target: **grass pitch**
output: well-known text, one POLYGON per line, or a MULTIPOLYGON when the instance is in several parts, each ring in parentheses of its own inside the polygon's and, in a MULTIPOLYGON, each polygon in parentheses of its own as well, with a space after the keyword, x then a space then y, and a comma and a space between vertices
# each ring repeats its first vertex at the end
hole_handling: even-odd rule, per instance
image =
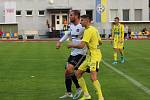
MULTIPOLYGON (((70 50, 66 48, 66 44, 63 45, 61 49, 57 50, 55 48, 55 42, 26 42, 22 43, 16 42, 1 42, 0 45, 0 100, 59 100, 59 96, 61 96, 65 93, 64 76, 64 68, 67 59, 70 53, 70 50)), ((109 64, 113 67, 118 69, 118 70, 131 77, 142 84, 146 87, 150 88, 150 40, 129 40, 131 41, 126 41, 125 46, 125 54, 126 60, 125 64, 112 65, 113 49, 109 42, 104 42, 101 49, 103 56, 103 60, 109 64)), ((98 79, 100 80, 105 99, 106 100, 150 100, 150 95, 146 94, 144 91, 133 84, 128 80, 122 76, 112 70, 106 65, 102 61, 100 65, 100 70, 98 74, 98 79)), ((98 100, 88 74, 84 75, 87 85, 93 100, 98 100)), ((73 85, 73 91, 75 91, 75 87, 73 85)), ((70 98, 65 100, 71 100, 70 98)))

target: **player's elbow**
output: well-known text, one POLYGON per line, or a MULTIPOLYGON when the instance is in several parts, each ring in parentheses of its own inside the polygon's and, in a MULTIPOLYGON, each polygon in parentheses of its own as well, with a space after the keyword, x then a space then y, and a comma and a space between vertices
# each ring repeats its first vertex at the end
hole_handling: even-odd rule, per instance
POLYGON ((82 49, 86 46, 82 45, 78 45, 80 46, 77 48, 82 49))
POLYGON ((79 49, 83 49, 86 45, 83 41, 78 45, 78 47, 79 49))

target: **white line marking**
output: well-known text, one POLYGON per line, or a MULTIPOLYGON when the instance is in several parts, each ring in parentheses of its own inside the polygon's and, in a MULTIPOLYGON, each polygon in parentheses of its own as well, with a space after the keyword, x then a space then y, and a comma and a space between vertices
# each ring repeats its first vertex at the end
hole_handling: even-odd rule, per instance
MULTIPOLYGON (((146 57, 148 58, 141 58, 135 57, 137 58, 126 58, 128 59, 125 58, 126 61, 130 61, 137 60, 148 60, 149 62, 150 58, 146 57)), ((105 59, 105 61, 110 61, 110 59, 105 59)))
MULTIPOLYGON (((33 59, 35 58, 31 59, 33 58, 30 59, 26 58, 28 59, 21 58, 20 59, 16 59, 14 60, 20 61, 39 61, 43 60, 45 61, 49 61, 51 60, 47 58, 35 59, 37 58, 33 59)), ((14 59, 6 59, 8 60, 12 60, 14 59)))
POLYGON ((147 94, 150 95, 150 89, 147 87, 146 87, 142 84, 131 77, 127 75, 119 70, 115 68, 103 60, 101 61, 108 67, 114 71, 122 76, 128 80, 133 84, 142 90, 147 94))

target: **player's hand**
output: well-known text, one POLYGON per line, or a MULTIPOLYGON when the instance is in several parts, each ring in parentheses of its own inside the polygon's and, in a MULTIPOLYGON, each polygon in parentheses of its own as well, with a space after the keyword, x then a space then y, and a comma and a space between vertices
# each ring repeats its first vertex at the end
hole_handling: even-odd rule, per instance
POLYGON ((71 43, 66 46, 69 48, 73 48, 73 45, 71 43))
POLYGON ((56 44, 56 49, 59 49, 61 46, 61 42, 58 41, 56 44))
POLYGON ((99 45, 102 45, 102 43, 103 42, 99 41, 99 45))

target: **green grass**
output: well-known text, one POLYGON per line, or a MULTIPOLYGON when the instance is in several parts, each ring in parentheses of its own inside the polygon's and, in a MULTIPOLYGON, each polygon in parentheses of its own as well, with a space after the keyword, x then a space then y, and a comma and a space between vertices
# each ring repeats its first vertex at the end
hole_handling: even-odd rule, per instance
MULTIPOLYGON (((64 94, 65 90, 64 79, 64 67, 68 56, 70 51, 66 48, 65 44, 60 50, 55 50, 55 42, 38 42, 32 43, 34 42, 26 43, 28 42, 23 43, 7 42, 2 42, 0 45, 0 100, 59 100, 58 97, 64 94), (36 77, 30 77, 34 75, 36 77)), ((112 65, 114 67, 128 75, 144 85, 150 89, 150 41, 148 40, 135 41, 126 41, 125 47, 126 63, 122 64, 112 65)), ((129 81, 115 72, 110 69, 102 63, 100 65, 100 70, 98 75, 98 79, 100 80, 104 94, 106 100, 150 100, 150 95, 146 94, 145 92, 134 85, 129 81)), ((103 58, 107 63, 111 64, 112 62, 113 51, 112 47, 108 42, 104 42, 101 48, 102 54, 103 54, 103 58)), ((93 100, 97 100, 95 92, 88 74, 84 74, 90 93, 92 96, 93 100)), ((73 91, 75 91, 75 87, 73 85, 73 91)), ((71 100, 70 98, 66 100, 71 100)))

